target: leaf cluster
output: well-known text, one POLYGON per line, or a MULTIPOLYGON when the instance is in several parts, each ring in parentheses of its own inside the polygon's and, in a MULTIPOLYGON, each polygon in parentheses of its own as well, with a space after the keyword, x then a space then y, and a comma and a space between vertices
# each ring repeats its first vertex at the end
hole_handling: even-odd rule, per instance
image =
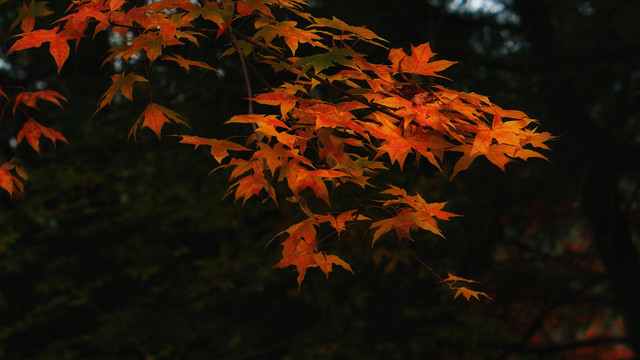
MULTIPOLYGON (((222 139, 179 133, 181 143, 209 147, 219 167, 230 171, 228 194, 245 203, 253 197, 277 203, 283 200, 297 204, 304 219, 280 233, 288 235, 282 243, 282 258, 274 267, 295 266, 300 287, 309 268, 318 267, 328 276, 334 264, 353 272, 348 263, 326 250, 329 237, 318 238, 318 227, 329 228, 336 242, 358 222, 373 232, 371 244, 392 230, 399 240, 410 239, 412 230, 423 229, 443 237, 437 223, 456 215, 442 210, 446 203, 428 203, 419 194, 410 195, 403 189, 388 183, 378 194, 381 198, 357 199, 353 188, 375 188, 373 179, 385 173, 404 169, 408 159, 442 170, 446 154, 461 153, 454 165, 451 177, 468 168, 476 158, 483 156, 504 171, 507 163, 534 157, 545 158, 539 151, 551 137, 550 133, 536 131, 536 122, 521 111, 503 109, 484 96, 471 92, 455 91, 433 83, 454 61, 437 60, 428 43, 412 46, 409 53, 400 48, 387 49, 386 41, 367 28, 349 25, 340 19, 315 17, 306 11, 305 0, 230 0, 214 1, 162 0, 143 5, 117 0, 78 0, 71 3, 65 15, 53 21, 54 28, 33 30, 33 18, 52 15, 43 2, 32 1, 15 21, 23 31, 9 50, 9 54, 47 45, 59 72, 67 61, 73 43, 77 49, 82 39, 104 33, 127 40, 110 48, 103 64, 119 61, 129 64, 112 75, 112 84, 100 99, 96 112, 109 107, 117 93, 129 100, 133 99, 135 82, 155 87, 147 72, 160 61, 172 63, 188 72, 194 66, 206 71, 216 71, 213 63, 183 57, 179 52, 186 45, 198 46, 201 39, 226 38, 228 46, 221 56, 238 55, 246 80, 248 111, 230 118, 226 123, 244 125, 251 134, 222 139), (359 42, 379 47, 388 52, 386 64, 371 62, 355 49, 359 42), (265 64, 288 79, 276 84, 267 83, 261 73, 250 73, 256 64, 265 64), (339 192, 353 199, 352 208, 334 208, 332 198, 339 192), (335 93, 338 100, 332 101, 314 96, 319 87, 335 93), (262 89, 255 94, 252 88, 252 77, 262 82, 262 89), (277 109, 263 113, 254 113, 254 106, 277 109), (309 207, 307 199, 322 201, 309 207)), ((154 101, 149 94, 148 103, 129 133, 135 140, 138 128, 149 128, 160 140, 166 123, 187 124, 182 115, 154 101)), ((37 152, 40 137, 68 142, 61 133, 39 124, 29 114, 17 136, 19 143, 24 137, 37 152)), ((13 97, 0 93, 7 104, 12 103, 14 116, 17 108, 36 108, 38 98, 61 106, 62 95, 50 89, 33 93, 21 92, 13 97)), ((0 183, 11 194, 19 182, 7 169, 2 168, 0 183)), ((459 287, 455 296, 462 294, 468 300, 485 294, 459 287)), ((436 277, 448 284, 462 278, 441 278, 434 272, 436 277)))

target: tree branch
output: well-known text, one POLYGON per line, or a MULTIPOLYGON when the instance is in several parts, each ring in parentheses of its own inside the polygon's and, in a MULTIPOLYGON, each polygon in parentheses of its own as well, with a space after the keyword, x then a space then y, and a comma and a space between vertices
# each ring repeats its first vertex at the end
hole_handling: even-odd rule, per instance
MULTIPOLYGON (((351 99, 361 103, 365 105, 374 111, 377 111, 401 121, 404 119, 404 118, 377 104, 373 103, 362 97, 354 95, 330 82, 314 73, 310 68, 302 75, 307 75, 318 81, 324 86, 332 89, 351 99)), ((259 48, 263 52, 275 57, 281 61, 288 65, 292 65, 294 63, 279 53, 268 48, 259 42, 231 28, 231 30, 234 34, 254 46, 259 48)))

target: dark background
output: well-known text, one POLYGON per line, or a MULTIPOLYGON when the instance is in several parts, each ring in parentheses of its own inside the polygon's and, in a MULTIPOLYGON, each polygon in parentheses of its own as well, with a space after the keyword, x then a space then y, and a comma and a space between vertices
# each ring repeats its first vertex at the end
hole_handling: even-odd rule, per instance
MULTIPOLYGON (((640 125, 640 3, 626 0, 497 0, 480 10, 469 1, 316 0, 310 10, 313 15, 340 18, 350 24, 369 27, 395 48, 430 42, 439 59, 460 61, 444 74, 454 81, 439 80, 447 87, 484 94, 501 107, 521 110, 540 121, 540 128, 557 136, 547 162, 537 159, 507 166, 506 175, 483 159, 448 183, 453 158, 446 161, 444 174, 410 166, 390 181, 421 193, 428 202, 448 201, 447 210, 465 215, 442 225, 446 239, 418 232, 409 247, 443 276, 447 271, 484 282, 476 288, 489 294, 495 301, 457 299, 389 236, 368 247, 362 233, 345 238, 337 252, 354 268, 355 276, 338 268, 326 280, 320 271, 310 270, 299 292, 293 271, 270 268, 278 261, 280 247, 267 241, 297 220, 294 207, 251 200, 244 207, 222 198, 227 186, 224 171, 206 176, 217 164, 206 151, 178 144, 176 138, 164 136, 160 143, 149 129, 138 131, 138 142, 126 140, 129 129, 146 104, 144 85, 135 92, 134 102, 123 101, 93 116, 100 97, 110 84, 111 68, 99 68, 108 47, 107 38, 85 39, 58 76, 46 47, 6 57, 17 1, 0 5, 1 56, 0 85, 59 90, 69 101, 62 111, 43 103, 38 120, 63 132, 71 145, 42 142, 42 157, 25 144, 10 146, 20 126, 5 111, 0 130, 1 158, 22 157, 30 175, 24 198, 2 194, 0 217, 0 357, 11 359, 632 359, 640 349, 640 268, 638 264, 638 204, 640 125)), ((193 129, 165 128, 223 139, 232 131, 221 124, 234 114, 246 113, 246 92, 236 57, 217 59, 223 44, 204 40, 199 48, 188 48, 187 53, 224 71, 224 76, 194 69, 189 76, 172 65, 158 66, 152 74, 153 99, 184 115, 193 129)), ((383 49, 362 47, 372 61, 385 62, 383 49)), ((39 19, 36 28, 47 28, 46 20, 39 19)))

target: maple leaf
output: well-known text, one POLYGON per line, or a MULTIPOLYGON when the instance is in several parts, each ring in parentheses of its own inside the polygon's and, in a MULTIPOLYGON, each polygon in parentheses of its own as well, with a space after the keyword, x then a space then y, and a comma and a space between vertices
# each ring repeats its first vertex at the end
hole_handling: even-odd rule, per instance
POLYGON ((121 6, 125 3, 126 3, 126 0, 110 0, 109 3, 109 8, 111 12, 115 12, 113 11, 120 9, 121 6))
POLYGON ((478 281, 473 280, 460 277, 457 276, 450 273, 448 273, 448 277, 447 278, 442 280, 444 282, 451 282, 452 284, 458 281, 469 283, 478 283, 478 281))
POLYGON ((544 142, 554 138, 550 133, 546 132, 539 133, 535 131, 537 129, 523 129, 522 132, 521 146, 530 145, 536 148, 541 148, 547 150, 551 150, 544 142))
POLYGON ((402 170, 406 158, 413 150, 413 145, 402 136, 402 129, 392 123, 388 116, 383 116, 379 114, 374 114, 376 121, 380 124, 368 123, 364 125, 369 133, 377 138, 386 140, 377 149, 377 157, 383 154, 388 154, 392 163, 397 162, 402 170))
MULTIPOLYGON (((365 128, 357 121, 352 113, 343 109, 343 108, 334 106, 329 104, 318 104, 306 109, 307 112, 315 117, 315 128, 318 129, 323 127, 348 129, 348 131, 352 131, 360 135, 366 139, 368 138, 368 134, 365 128)), ((361 146, 360 144, 355 146, 361 146)))
POLYGON ((259 171, 255 171, 253 174, 241 178, 231 187, 235 189, 235 201, 243 197, 243 206, 249 198, 253 196, 258 196, 263 189, 266 190, 272 200, 277 203, 275 191, 265 177, 263 172, 259 171))
POLYGON ((406 238, 411 239, 410 235, 410 231, 414 229, 421 228, 429 231, 442 237, 444 237, 437 225, 435 218, 442 220, 448 220, 459 215, 441 210, 447 203, 427 203, 419 194, 415 195, 408 195, 405 190, 394 186, 390 184, 390 188, 381 192, 383 194, 396 196, 395 199, 383 201, 383 207, 394 206, 398 212, 396 216, 378 221, 373 223, 370 228, 378 228, 374 234, 372 244, 382 235, 394 229, 399 239, 406 238), (411 208, 397 206, 401 204, 407 205, 411 208))
POLYGON ((257 10, 265 15, 270 17, 274 17, 270 10, 268 6, 265 5, 261 2, 264 0, 246 0, 237 2, 236 7, 237 5, 237 11, 240 16, 246 16, 251 14, 255 10, 257 10))
POLYGON ((55 91, 51 90, 42 90, 34 92, 22 92, 17 95, 14 101, 13 114, 15 115, 16 110, 19 105, 22 104, 33 108, 38 109, 37 100, 40 99, 51 102, 59 106, 59 107, 63 107, 59 100, 68 101, 62 95, 55 91))
POLYGON ((110 76, 113 82, 109 89, 104 93, 102 97, 96 113, 105 106, 110 105, 113 98, 119 90, 125 98, 132 100, 133 83, 138 82, 147 82, 148 80, 142 76, 134 73, 130 73, 126 74, 123 72, 110 76))
POLYGON ((179 55, 175 55, 171 56, 163 56, 161 60, 166 60, 175 62, 181 67, 185 69, 188 74, 190 70, 190 66, 195 66, 200 67, 211 70, 215 71, 217 70, 206 63, 198 61, 190 60, 186 59, 179 55))
POLYGON ((162 53, 163 47, 174 45, 180 45, 184 44, 173 36, 165 40, 159 32, 146 32, 132 39, 125 44, 115 46, 109 49, 110 55, 103 60, 103 65, 119 56, 121 56, 124 61, 128 61, 133 56, 139 56, 139 51, 144 51, 150 63, 153 63, 162 53))
POLYGON ((304 30, 297 27, 297 22, 295 21, 267 22, 258 20, 255 23, 256 28, 261 30, 254 36, 263 38, 269 42, 276 36, 283 37, 285 42, 294 56, 300 43, 306 43, 316 47, 327 48, 326 46, 317 40, 322 40, 322 37, 318 35, 316 30, 304 30))
POLYGON ((483 296, 489 298, 487 299, 493 300, 490 296, 483 292, 475 291, 469 289, 465 287, 458 287, 456 293, 454 299, 461 295, 464 296, 467 301, 470 301, 471 296, 472 297, 476 298, 476 300, 480 300, 478 296, 483 296))
POLYGON ((197 150, 197 147, 202 145, 211 147, 211 154, 220 164, 225 157, 229 156, 228 151, 250 151, 247 148, 236 143, 226 140, 220 140, 187 135, 180 135, 182 138, 180 142, 181 143, 194 145, 197 150))
POLYGON ((75 11, 60 19, 59 21, 65 21, 64 33, 69 39, 76 40, 76 50, 80 39, 84 37, 84 33, 91 21, 97 20, 98 22, 94 31, 94 35, 99 32, 107 28, 111 24, 106 14, 101 11, 105 10, 104 6, 95 2, 76 2, 77 8, 75 11))
POLYGON ((454 299, 461 295, 464 296, 467 301, 470 301, 470 298, 473 297, 480 301, 479 296, 483 296, 491 300, 494 300, 490 296, 483 292, 471 290, 466 287, 456 287, 452 286, 457 282, 474 283, 478 283, 478 281, 473 280, 464 278, 448 273, 448 277, 442 280, 442 282, 446 283, 451 289, 455 289, 456 291, 454 299))
POLYGON ((20 143, 25 137, 29 144, 40 154, 39 145, 39 140, 41 136, 45 136, 51 140, 55 147, 56 140, 62 141, 68 144, 68 142, 61 133, 48 127, 38 124, 33 118, 29 118, 25 123, 22 128, 17 135, 17 142, 20 143))
POLYGON ((408 195, 404 189, 389 184, 389 189, 379 192, 382 194, 386 194, 396 196, 396 199, 384 201, 382 206, 387 206, 395 204, 405 204, 410 206, 417 211, 426 211, 430 214, 442 220, 448 220, 452 217, 461 216, 459 215, 444 211, 441 210, 446 204, 446 202, 436 203, 427 203, 420 194, 414 195, 408 195))
POLYGON ((222 167, 234 167, 229 179, 230 182, 239 177, 229 188, 223 197, 227 197, 230 193, 235 192, 235 201, 243 197, 243 205, 250 197, 259 195, 263 189, 267 192, 271 199, 277 204, 277 200, 275 191, 265 176, 266 172, 264 159, 252 159, 248 161, 242 159, 234 158, 227 164, 222 167), (240 177, 240 176, 252 170, 251 174, 240 177))
POLYGON ((36 30, 31 32, 17 35, 20 37, 12 46, 7 53, 10 54, 16 51, 32 48, 36 48, 47 42, 49 43, 49 50, 51 54, 56 62, 58 72, 60 72, 63 65, 68 57, 70 49, 68 43, 67 44, 68 37, 61 33, 58 33, 59 26, 57 26, 53 29, 49 30, 36 30))
POLYGON ((358 220, 359 221, 363 221, 372 220, 367 217, 359 214, 357 210, 349 210, 339 214, 337 217, 331 214, 319 215, 313 215, 320 223, 328 223, 336 230, 336 234, 339 236, 341 232, 346 231, 346 223, 358 220))
POLYGON ((328 191, 324 181, 349 175, 342 172, 334 170, 327 170, 323 169, 317 170, 307 170, 299 166, 289 166, 286 173, 288 185, 296 198, 300 197, 298 194, 307 188, 309 188, 315 193, 316 197, 325 201, 331 207, 328 191))
POLYGON ((27 180, 28 176, 24 170, 21 159, 16 158, 12 158, 9 162, 5 162, 0 165, 0 188, 5 189, 11 197, 14 192, 23 193, 24 191, 24 187, 21 181, 11 173, 11 170, 14 170, 22 179, 27 180))
POLYGON ((442 170, 440 166, 444 153, 444 150, 452 147, 453 145, 444 139, 443 136, 437 133, 429 131, 425 131, 421 128, 416 127, 414 132, 405 137, 406 141, 411 145, 414 151, 426 158, 429 162, 440 170, 442 170))
POLYGON ((264 93, 254 97, 255 98, 250 99, 261 104, 267 105, 280 106, 281 113, 284 117, 291 109, 293 109, 298 99, 295 95, 292 95, 284 91, 277 90, 268 93, 264 93))
POLYGON ((54 13, 45 7, 48 2, 35 2, 35 0, 32 0, 30 4, 23 3, 23 7, 18 10, 18 15, 12 24, 11 23, 10 29, 13 29, 16 25, 20 23, 21 30, 25 33, 31 32, 34 28, 35 18, 47 16, 54 13))
POLYGON ((398 238, 400 239, 404 238, 411 239, 410 234, 411 228, 415 226, 415 222, 412 216, 413 212, 408 209, 403 209, 395 216, 390 218, 377 221, 371 224, 370 229, 379 228, 373 233, 372 243, 372 247, 377 239, 384 234, 392 230, 394 230, 398 238))
POLYGON ((0 188, 4 189, 12 196, 17 187, 19 192, 23 187, 19 180, 12 175, 10 171, 4 168, 0 168, 0 188))
POLYGON ((404 72, 429 76, 435 76, 442 77, 435 72, 441 71, 456 63, 452 61, 440 60, 432 62, 428 62, 430 58, 437 55, 430 50, 429 42, 416 47, 412 45, 411 47, 412 53, 410 57, 401 49, 392 49, 389 54, 389 59, 392 63, 392 67, 396 73, 404 73, 404 72))
POLYGON ((324 18, 319 18, 313 17, 313 24, 308 27, 328 27, 339 31, 341 35, 335 35, 332 37, 336 40, 347 40, 351 38, 350 34, 345 36, 345 31, 354 35, 359 39, 361 39, 378 46, 385 47, 378 40, 385 42, 387 41, 377 35, 372 31, 364 27, 352 26, 339 19, 334 16, 331 20, 324 18))
POLYGON ((325 274, 327 278, 332 269, 332 265, 338 265, 351 272, 354 273, 349 264, 344 261, 335 255, 326 255, 323 253, 314 254, 314 258, 316 265, 320 267, 320 268, 325 274))
POLYGON ((145 120, 141 123, 141 127, 147 127, 153 131, 160 140, 161 130, 162 126, 166 123, 175 122, 189 126, 181 119, 181 116, 173 111, 163 106, 151 102, 145 109, 140 117, 133 126, 129 132, 129 136, 133 135, 134 139, 135 139, 137 129, 141 120, 145 120))
POLYGON ((214 22, 219 28, 215 39, 219 38, 222 33, 224 33, 230 25, 234 15, 235 11, 235 2, 226 0, 221 2, 222 6, 218 5, 218 2, 205 2, 205 5, 199 10, 199 14, 205 19, 214 22))
POLYGON ((286 230, 275 236, 285 233, 290 234, 283 242, 282 259, 273 268, 284 268, 290 266, 295 266, 298 273, 297 281, 300 288, 306 274, 307 268, 318 267, 324 272, 327 277, 332 270, 333 264, 338 265, 353 273, 353 271, 349 265, 337 256, 333 255, 327 255, 317 250, 316 234, 317 234, 315 227, 318 223, 317 219, 309 218, 299 223, 292 225, 286 230))
POLYGON ((352 58, 359 55, 352 50, 347 48, 343 48, 331 47, 327 52, 300 58, 293 62, 290 66, 292 68, 301 68, 299 77, 306 73, 309 69, 313 68, 314 72, 318 74, 327 69, 337 64, 345 65, 349 65, 353 62, 352 58))
POLYGON ((282 143, 291 149, 293 149, 295 143, 298 138, 296 135, 289 134, 285 131, 280 131, 276 128, 282 128, 286 130, 291 128, 274 115, 246 114, 248 115, 238 115, 234 116, 225 123, 244 123, 255 124, 258 128, 255 130, 269 137, 276 137, 278 141, 282 143))

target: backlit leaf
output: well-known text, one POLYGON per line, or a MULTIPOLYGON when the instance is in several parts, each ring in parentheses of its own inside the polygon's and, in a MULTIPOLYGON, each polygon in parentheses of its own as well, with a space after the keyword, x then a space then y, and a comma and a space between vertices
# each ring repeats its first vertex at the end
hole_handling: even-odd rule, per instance
POLYGON ((35 0, 32 0, 30 4, 23 3, 23 7, 18 10, 18 15, 12 24, 11 23, 10 29, 13 29, 16 25, 20 24, 21 30, 25 33, 31 32, 34 28, 35 18, 39 17, 43 17, 54 13, 45 7, 48 2, 35 2, 35 0))
POLYGON ((113 83, 109 88, 103 95, 101 99, 100 103, 96 112, 108 105, 112 103, 110 102, 119 90, 126 99, 132 100, 133 83, 138 82, 147 82, 147 79, 137 74, 133 73, 126 73, 122 72, 111 76, 113 83))
POLYGON ((56 61, 58 73, 68 57, 70 49, 67 42, 68 38, 63 34, 58 32, 59 26, 57 26, 53 29, 49 30, 36 30, 31 32, 18 35, 20 38, 12 46, 7 53, 10 54, 14 52, 26 49, 39 47, 44 43, 49 43, 49 51, 56 61))
POLYGON ((67 141, 61 133, 48 127, 38 124, 33 118, 29 118, 17 135, 17 142, 20 143, 25 137, 29 144, 40 154, 39 143, 40 137, 43 136, 49 138, 52 142, 55 147, 57 139, 58 140, 68 143, 67 141))
POLYGON ((428 42, 417 47, 411 46, 412 53, 410 57, 401 49, 392 49, 389 54, 389 59, 392 63, 393 70, 396 72, 410 73, 431 76, 441 76, 435 73, 445 69, 456 63, 456 62, 442 60, 429 62, 430 58, 436 55, 431 50, 428 42))
POLYGON ((151 102, 145 109, 140 117, 133 126, 130 131, 129 136, 133 135, 134 139, 135 139, 138 126, 143 127, 147 127, 153 131, 160 140, 161 130, 162 126, 166 123, 174 122, 177 123, 187 125, 182 119, 180 115, 165 107, 151 102))
POLYGON ((42 91, 30 92, 22 92, 17 95, 14 101, 13 114, 15 115, 16 110, 20 104, 36 109, 38 109, 37 102, 39 99, 50 102, 62 107, 62 105, 59 100, 67 101, 62 95, 55 91, 51 90, 40 90, 42 91))
POLYGON ((201 145, 210 146, 211 150, 211 155, 220 163, 225 158, 229 155, 228 151, 250 151, 247 148, 236 143, 226 140, 221 140, 205 138, 196 136, 184 135, 180 135, 182 139, 180 143, 190 144, 195 145, 195 149, 196 148, 201 145))

